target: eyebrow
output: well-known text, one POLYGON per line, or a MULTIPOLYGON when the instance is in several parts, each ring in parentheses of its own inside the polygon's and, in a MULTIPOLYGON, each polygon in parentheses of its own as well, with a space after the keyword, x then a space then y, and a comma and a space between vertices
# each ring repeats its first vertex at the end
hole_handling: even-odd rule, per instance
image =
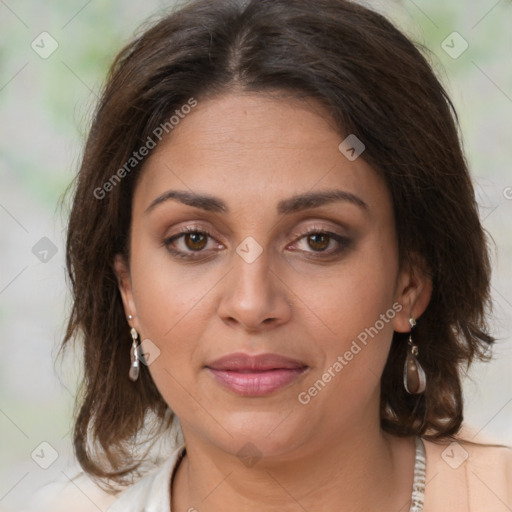
MULTIPOLYGON (((280 216, 294 213, 313 208, 317 208, 330 203, 337 202, 347 202, 357 206, 366 212, 370 211, 367 203, 357 196, 349 192, 335 189, 317 192, 309 192, 293 196, 287 199, 280 201, 277 206, 277 212, 280 216)), ((152 201, 144 213, 147 214, 160 204, 172 200, 177 201, 189 206, 215 213, 229 214, 230 210, 226 203, 222 200, 213 196, 186 191, 170 190, 165 192, 152 201)))

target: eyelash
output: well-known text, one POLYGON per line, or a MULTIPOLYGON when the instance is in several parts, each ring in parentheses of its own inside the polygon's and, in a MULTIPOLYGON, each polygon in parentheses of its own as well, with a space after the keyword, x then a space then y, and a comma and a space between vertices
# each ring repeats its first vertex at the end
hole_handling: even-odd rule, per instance
MULTIPOLYGON (((331 252, 319 251, 310 253, 310 258, 314 258, 323 259, 337 255, 349 247, 351 240, 344 236, 322 229, 311 227, 301 234, 297 239, 297 241, 312 235, 327 235, 330 239, 334 239, 340 246, 339 248, 331 252)), ((191 260, 201 258, 201 253, 205 252, 204 250, 185 252, 169 248, 172 243, 188 234, 199 234, 214 238, 208 230, 194 227, 185 227, 179 231, 179 233, 164 240, 162 245, 166 247, 169 252, 174 256, 183 259, 191 260)), ((309 253, 309 251, 301 251, 304 252, 309 253)))

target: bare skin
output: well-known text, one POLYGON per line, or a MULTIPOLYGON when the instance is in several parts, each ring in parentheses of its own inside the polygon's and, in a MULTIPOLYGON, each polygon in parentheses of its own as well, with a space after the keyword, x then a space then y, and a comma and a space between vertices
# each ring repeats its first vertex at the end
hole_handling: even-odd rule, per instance
POLYGON ((382 432, 379 420, 380 378, 389 352, 393 331, 409 332, 409 316, 419 318, 430 300, 431 282, 416 268, 399 268, 397 243, 391 198, 384 181, 361 157, 351 162, 337 149, 342 139, 320 104, 260 94, 233 93, 201 102, 150 156, 134 193, 129 266, 119 255, 115 265, 126 313, 143 340, 150 339, 161 352, 148 369, 165 401, 180 419, 188 452, 177 470, 171 493, 173 511, 349 511, 408 511, 412 487, 414 456, 414 438, 401 439, 382 432), (295 381, 264 396, 242 396, 221 385, 205 364, 235 351, 250 354, 274 353, 300 360, 308 367, 295 381), (337 189, 349 194, 343 200, 279 215, 277 203, 295 195, 337 189), (149 206, 170 189, 205 194, 224 200, 230 212, 207 211, 169 199, 149 206), (333 363, 346 353, 357 336, 386 315, 384 325, 339 372, 332 372, 333 363), (237 247, 248 248, 246 237, 252 237, 263 252, 250 263, 236 252, 237 247), (261 456, 253 466, 245 465, 236 453, 249 442, 261 456), (330 381, 306 403, 298 400, 330 368, 330 381), (308 228, 336 234, 339 238, 305 235, 308 228), (192 227, 197 233, 168 241, 183 227, 192 227), (171 250, 180 251, 186 258, 178 258, 171 250))

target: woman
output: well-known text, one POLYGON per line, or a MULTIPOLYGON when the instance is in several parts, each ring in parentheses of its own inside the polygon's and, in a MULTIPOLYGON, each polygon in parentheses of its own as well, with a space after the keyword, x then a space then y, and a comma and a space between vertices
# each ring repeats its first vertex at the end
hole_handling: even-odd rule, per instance
POLYGON ((114 64, 94 120, 79 173, 68 232, 67 259, 74 301, 64 344, 80 334, 84 341, 85 382, 75 429, 75 451, 84 473, 106 487, 66 485, 51 510, 87 494, 85 510, 140 511, 323 510, 502 511, 512 508, 512 457, 510 448, 475 444, 460 435, 463 413, 460 372, 477 357, 485 359, 493 340, 485 325, 489 301, 489 265, 487 249, 449 98, 416 47, 381 15, 346 0, 274 0, 218 1, 196 0, 162 20, 121 51, 114 64), (149 432, 163 440, 172 429, 183 437, 160 467, 144 476, 150 457, 138 450, 149 432))

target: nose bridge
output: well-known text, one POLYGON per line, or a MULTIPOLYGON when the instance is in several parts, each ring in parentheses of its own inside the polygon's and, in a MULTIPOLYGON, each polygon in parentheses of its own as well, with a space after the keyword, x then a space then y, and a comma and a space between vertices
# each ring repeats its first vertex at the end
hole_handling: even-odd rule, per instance
POLYGON ((232 269, 223 291, 218 312, 224 321, 239 323, 247 329, 255 330, 269 323, 271 319, 276 323, 280 323, 286 320, 290 314, 289 302, 286 297, 287 290, 280 282, 270 264, 269 251, 249 236, 237 247, 232 269))
POLYGON ((237 249, 237 254, 234 260, 234 269, 233 284, 243 300, 249 300, 253 297, 262 300, 269 295, 271 286, 271 276, 269 252, 261 247, 261 250, 255 246, 254 242, 244 241, 237 249))

